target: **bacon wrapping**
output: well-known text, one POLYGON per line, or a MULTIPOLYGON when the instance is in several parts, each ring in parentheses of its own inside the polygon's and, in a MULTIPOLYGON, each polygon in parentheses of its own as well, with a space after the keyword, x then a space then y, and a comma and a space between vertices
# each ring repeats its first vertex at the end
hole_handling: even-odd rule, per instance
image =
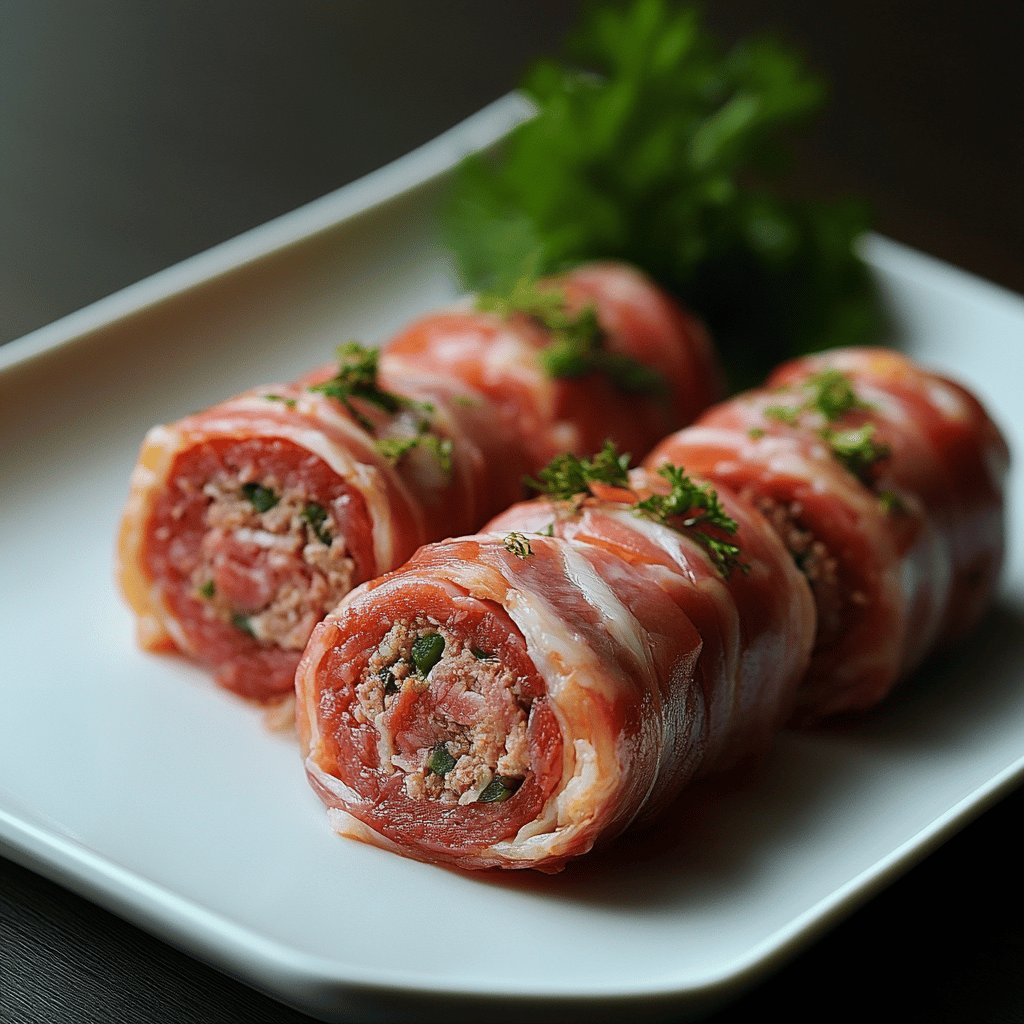
POLYGON ((568 504, 544 500, 522 503, 502 514, 484 534, 425 546, 402 568, 357 589, 315 629, 297 673, 297 721, 309 778, 338 832, 418 859, 466 868, 532 868, 551 872, 639 820, 652 819, 691 779, 763 753, 789 711, 810 652, 814 623, 810 589, 767 520, 723 488, 718 499, 733 523, 744 562, 726 573, 688 529, 641 515, 637 497, 665 490, 665 478, 635 471, 628 490, 611 490, 568 504))
POLYGON ((1003 490, 1009 460, 1005 441, 978 401, 962 387, 887 349, 844 349, 799 359, 780 368, 764 386, 709 409, 694 425, 665 440, 647 457, 647 467, 675 463, 734 491, 770 518, 812 587, 817 611, 817 633, 809 673, 799 692, 795 721, 808 724, 835 714, 863 710, 878 703, 939 646, 964 636, 976 623, 993 595, 1003 558, 1005 538, 1003 490))
POLYGON ((400 564, 425 542, 470 531, 522 495, 521 478, 561 450, 586 451, 607 435, 639 455, 668 430, 690 419, 718 396, 721 378, 704 329, 635 270, 602 263, 576 270, 543 285, 541 310, 479 312, 468 307, 423 318, 376 354, 354 345, 339 370, 325 368, 295 383, 259 388, 146 435, 119 535, 118 573, 122 589, 138 617, 139 642, 150 649, 176 649, 212 669, 219 684, 245 697, 270 703, 292 694, 295 669, 313 627, 351 588, 400 564))
POLYGON ((562 457, 537 475, 551 499, 519 503, 492 521, 487 533, 424 547, 402 568, 356 590, 316 628, 297 672, 297 719, 309 777, 338 832, 418 859, 466 868, 529 867, 551 872, 632 824, 659 814, 688 781, 763 754, 779 727, 872 706, 936 647, 972 628, 993 594, 1004 552, 1003 489, 1009 456, 1004 440, 979 403, 961 387, 888 350, 848 349, 801 359, 779 369, 766 386, 721 404, 656 447, 642 469, 626 473, 626 460, 609 446, 591 461, 562 457))

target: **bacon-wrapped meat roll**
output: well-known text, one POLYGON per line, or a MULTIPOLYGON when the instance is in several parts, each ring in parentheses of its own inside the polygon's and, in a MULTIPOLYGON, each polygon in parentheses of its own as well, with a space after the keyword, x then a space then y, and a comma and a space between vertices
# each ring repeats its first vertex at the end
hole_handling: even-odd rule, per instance
POLYGON ((814 637, 811 591, 766 519, 723 489, 718 496, 682 475, 635 472, 627 482, 623 465, 611 455, 589 496, 515 505, 491 525, 497 532, 428 545, 400 569, 357 589, 316 629, 297 672, 297 719, 309 776, 338 832, 420 859, 465 868, 532 868, 552 872, 635 821, 655 814, 693 777, 761 752, 788 713, 814 637))
POLYGON ((493 311, 467 310, 425 318, 379 353, 351 343, 341 349, 341 364, 292 384, 260 388, 168 426, 154 428, 146 438, 133 479, 119 544, 119 576, 126 596, 139 617, 139 640, 150 648, 175 648, 213 669, 220 684, 248 698, 271 703, 292 693, 295 667, 313 626, 354 586, 402 563, 419 545, 471 530, 522 495, 521 478, 563 447, 581 451, 600 432, 606 415, 615 439, 639 453, 715 398, 720 379, 703 330, 638 273, 604 264, 576 271, 493 304, 493 311))
POLYGON ((980 404, 960 386, 920 367, 902 355, 883 349, 846 349, 797 360, 779 369, 765 386, 710 409, 697 423, 661 443, 646 460, 649 467, 670 461, 732 489, 771 519, 812 586, 817 608, 817 636, 810 670, 800 693, 796 719, 807 722, 837 713, 868 708, 879 701, 941 642, 957 638, 974 625, 992 595, 1004 551, 1003 488, 1008 459, 1006 444, 980 404))

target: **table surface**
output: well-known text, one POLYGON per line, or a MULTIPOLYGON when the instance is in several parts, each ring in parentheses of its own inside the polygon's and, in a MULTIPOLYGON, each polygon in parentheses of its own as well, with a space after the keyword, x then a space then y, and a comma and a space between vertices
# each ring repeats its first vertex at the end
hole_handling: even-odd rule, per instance
MULTIPOLYGON (((532 58, 556 48, 578 5, 553 0, 339 3, 299 0, 146 5, 126 0, 0 0, 0 342, 9 340, 351 180, 427 140, 512 87, 532 58)), ((962 3, 870 1, 842 6, 723 0, 708 15, 725 39, 768 27, 800 44, 832 82, 830 111, 802 144, 794 185, 825 195, 856 194, 869 199, 880 231, 1024 293, 1024 92, 1019 75, 1024 6, 1015 0, 973 6, 966 22, 962 3)), ((711 1019, 725 1023, 774 1012, 793 1017, 878 1014, 911 1021, 1024 1021, 1024 934, 1016 827, 1024 806, 1020 791, 998 805, 762 985, 711 1019)), ((221 975, 30 872, 0 859, 0 1022, 297 1022, 309 1019, 221 975)))

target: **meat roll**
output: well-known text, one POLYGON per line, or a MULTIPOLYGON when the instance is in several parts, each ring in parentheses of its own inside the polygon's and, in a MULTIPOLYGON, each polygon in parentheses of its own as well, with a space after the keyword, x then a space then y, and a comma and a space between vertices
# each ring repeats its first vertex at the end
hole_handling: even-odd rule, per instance
POLYGON ((430 862, 469 868, 533 868, 550 872, 664 807, 690 779, 763 752, 786 715, 809 656, 814 622, 810 589, 767 520, 723 488, 718 495, 679 474, 637 471, 626 481, 624 466, 612 457, 613 484, 595 484, 583 495, 522 503, 502 514, 484 534, 425 546, 402 568, 355 590, 315 630, 297 673, 297 719, 309 777, 338 832, 430 862))
POLYGON ((1005 442, 979 403, 960 386, 920 367, 902 355, 882 349, 846 349, 797 360, 779 369, 765 386, 710 409, 697 423, 661 443, 646 460, 651 468, 668 460, 732 489, 771 520, 810 583, 817 608, 817 634, 810 669, 799 695, 796 720, 804 722, 873 706, 942 642, 954 640, 972 627, 991 598, 1002 562, 1004 542, 1003 488, 1009 458, 1005 442))
POLYGON ((423 319, 378 353, 353 343, 342 347, 339 367, 322 369, 295 383, 259 388, 168 426, 154 427, 143 444, 121 530, 117 568, 123 591, 138 617, 140 642, 151 649, 176 649, 212 669, 219 684, 247 698, 273 703, 292 693, 295 668, 313 627, 354 586, 402 563, 418 546, 438 538, 469 532, 522 495, 521 479, 560 449, 581 450, 599 432, 605 415, 616 440, 639 453, 715 398, 721 380, 703 329, 634 270, 604 265, 579 270, 489 304, 487 311, 468 308, 423 319))

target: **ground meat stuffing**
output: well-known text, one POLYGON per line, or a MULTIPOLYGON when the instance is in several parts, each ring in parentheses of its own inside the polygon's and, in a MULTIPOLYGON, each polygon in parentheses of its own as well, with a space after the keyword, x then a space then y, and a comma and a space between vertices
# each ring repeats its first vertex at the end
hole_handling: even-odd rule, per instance
POLYGON ((746 500, 753 501, 758 509, 771 523, 811 586, 818 613, 817 647, 826 645, 839 635, 843 624, 844 613, 850 605, 863 605, 867 600, 861 591, 844 592, 840 582, 838 562, 822 541, 802 525, 803 506, 797 501, 781 504, 769 498, 746 494, 746 500))
POLYGON ((209 614, 264 643, 290 650, 303 650, 314 625, 352 588, 354 565, 329 510, 313 501, 298 488, 282 488, 275 479, 249 480, 225 477, 206 482, 203 490, 209 501, 205 516, 206 530, 191 581, 209 614))
POLYGON ((403 773, 406 793, 414 799, 433 799, 445 803, 489 802, 506 799, 517 789, 529 770, 529 750, 527 732, 530 702, 522 697, 523 680, 491 654, 480 650, 442 625, 425 619, 394 624, 377 647, 357 687, 353 713, 358 721, 374 725, 381 737, 381 764, 388 764, 393 773, 403 773), (401 724, 392 736, 392 723, 398 711, 401 724))

